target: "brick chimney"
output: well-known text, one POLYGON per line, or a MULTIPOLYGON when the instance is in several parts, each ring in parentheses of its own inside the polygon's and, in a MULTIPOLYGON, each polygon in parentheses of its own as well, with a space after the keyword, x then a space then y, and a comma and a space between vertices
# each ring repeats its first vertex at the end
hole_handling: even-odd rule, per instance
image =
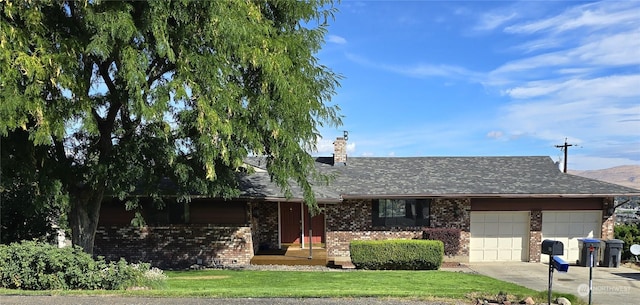
POLYGON ((334 146, 333 163, 334 166, 345 166, 347 161, 347 150, 346 146, 347 142, 346 137, 337 137, 335 141, 333 142, 334 146))

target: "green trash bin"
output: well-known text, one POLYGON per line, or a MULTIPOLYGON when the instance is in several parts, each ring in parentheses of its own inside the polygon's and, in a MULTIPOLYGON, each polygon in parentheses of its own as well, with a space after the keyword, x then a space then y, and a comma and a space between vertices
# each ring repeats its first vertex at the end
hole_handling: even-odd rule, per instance
POLYGON ((623 250, 624 241, 617 239, 613 239, 604 241, 605 245, 602 254, 602 261, 600 266, 605 267, 611 267, 616 268, 620 266, 621 262, 621 254, 623 250))
POLYGON ((593 247, 593 267, 597 266, 600 249, 600 240, 591 238, 585 238, 583 239, 578 239, 579 245, 579 259, 577 263, 579 266, 588 267, 590 266, 590 248, 593 247))

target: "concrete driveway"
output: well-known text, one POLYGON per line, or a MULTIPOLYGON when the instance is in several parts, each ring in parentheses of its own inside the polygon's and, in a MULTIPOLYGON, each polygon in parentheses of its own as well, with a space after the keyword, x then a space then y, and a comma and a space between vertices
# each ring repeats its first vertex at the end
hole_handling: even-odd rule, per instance
MULTIPOLYGON (((593 276, 592 304, 599 305, 640 305, 640 271, 624 267, 615 268, 593 267, 593 276)), ((468 266, 474 272, 501 280, 518 284, 535 290, 544 291, 548 290, 548 264, 519 262, 519 263, 502 263, 473 263, 468 266)), ((573 294, 580 297, 588 302, 589 285, 589 268, 571 265, 567 273, 553 272, 553 291, 573 294)), ((536 301, 546 303, 546 300, 536 300, 536 301)))

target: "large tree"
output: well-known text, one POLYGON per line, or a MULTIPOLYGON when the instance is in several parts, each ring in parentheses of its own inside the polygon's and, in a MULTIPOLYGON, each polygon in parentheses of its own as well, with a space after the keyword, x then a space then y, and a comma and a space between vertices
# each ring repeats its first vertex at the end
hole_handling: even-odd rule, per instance
POLYGON ((236 173, 242 169, 244 158, 251 154, 267 156, 267 169, 274 180, 287 192, 292 181, 303 187, 308 204, 314 204, 310 178, 315 174, 313 159, 308 152, 315 147, 319 125, 340 125, 339 109, 329 103, 340 77, 317 61, 316 53, 324 42, 327 19, 332 17, 334 7, 330 0, 289 1, 103 1, 7 0, 0 2, 0 133, 3 145, 24 145, 11 139, 10 133, 20 130, 28 132, 28 144, 47 148, 46 160, 35 162, 47 179, 59 182, 69 199, 69 219, 73 243, 92 253, 101 202, 107 193, 125 198, 136 191, 152 197, 162 197, 160 186, 165 179, 172 181, 174 193, 185 198, 194 193, 225 197, 237 195, 236 173))

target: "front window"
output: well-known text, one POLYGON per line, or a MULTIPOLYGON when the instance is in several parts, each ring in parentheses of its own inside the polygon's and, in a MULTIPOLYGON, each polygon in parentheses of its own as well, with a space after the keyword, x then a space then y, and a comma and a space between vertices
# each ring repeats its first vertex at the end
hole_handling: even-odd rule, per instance
POLYGON ((431 199, 380 199, 373 201, 372 212, 372 222, 373 226, 386 227, 407 227, 428 226, 429 224, 430 205, 431 199))

